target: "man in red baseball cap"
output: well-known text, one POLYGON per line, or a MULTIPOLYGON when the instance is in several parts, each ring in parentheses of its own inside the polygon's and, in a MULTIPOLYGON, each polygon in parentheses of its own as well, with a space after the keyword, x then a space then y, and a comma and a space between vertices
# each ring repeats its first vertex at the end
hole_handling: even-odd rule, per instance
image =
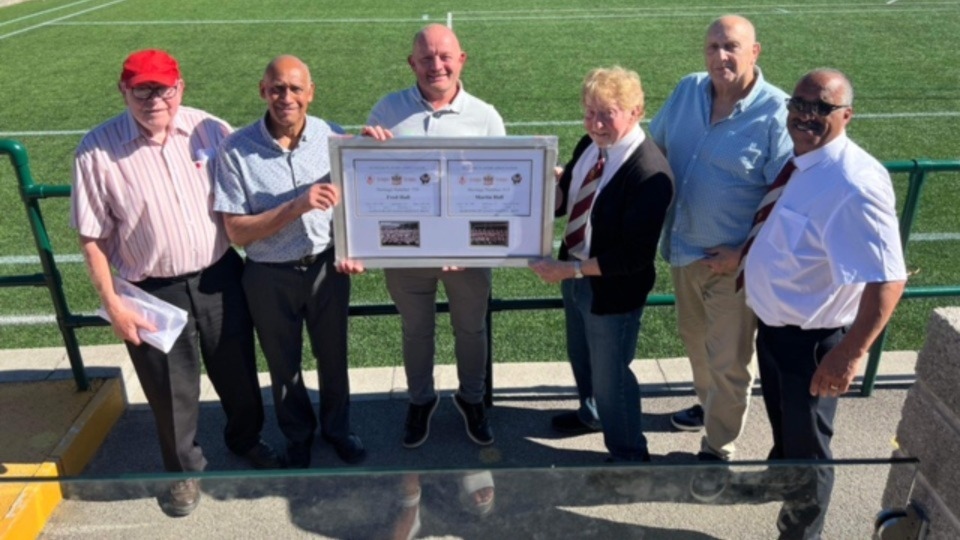
MULTIPOLYGON (((125 60, 118 87, 127 106, 124 112, 89 131, 76 150, 71 207, 71 226, 77 230, 90 277, 117 336, 125 342, 141 385, 154 414, 165 470, 172 472, 202 471, 208 464, 199 445, 195 442, 199 412, 201 358, 227 416, 224 436, 227 447, 255 468, 279 468, 283 462, 260 437, 264 416, 254 352, 253 327, 240 280, 245 262, 231 247, 219 215, 211 211, 212 185, 210 165, 221 141, 233 130, 226 122, 203 111, 181 105, 184 86, 177 61, 165 51, 151 49, 134 52, 125 60), (116 292, 111 266, 119 277, 188 312, 188 323, 167 353, 144 342, 141 335, 158 329, 116 292)), ((158 499, 164 512, 172 516, 187 516, 197 505, 201 496, 196 479, 175 482, 158 499)))

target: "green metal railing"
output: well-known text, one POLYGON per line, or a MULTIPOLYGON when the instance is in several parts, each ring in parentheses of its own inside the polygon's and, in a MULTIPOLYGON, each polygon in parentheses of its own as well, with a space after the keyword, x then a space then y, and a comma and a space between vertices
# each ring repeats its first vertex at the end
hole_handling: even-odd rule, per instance
POLYGON ((39 201, 51 197, 68 197, 70 193, 70 186, 43 186, 35 183, 30 170, 27 152, 21 144, 12 140, 0 140, 0 154, 8 154, 18 180, 20 198, 24 204, 43 272, 42 274, 35 274, 0 277, 0 287, 31 286, 47 288, 51 296, 59 329, 62 335, 78 390, 85 391, 89 386, 75 332, 76 328, 84 326, 102 326, 108 323, 96 316, 75 315, 70 312, 63 289, 62 279, 54 258, 51 244, 43 218, 39 201))
MULTIPOLYGON (((14 140, 0 140, 0 154, 9 155, 18 179, 20 193, 40 258, 43 274, 0 277, 0 287, 29 286, 45 287, 49 290, 54 307, 58 326, 62 335, 78 390, 86 390, 89 386, 75 333, 75 328, 87 326, 107 326, 106 322, 99 317, 72 314, 63 291, 63 285, 40 209, 39 200, 51 197, 69 197, 70 186, 45 186, 35 184, 31 174, 26 149, 14 140)), ((913 160, 888 162, 884 164, 891 173, 907 173, 909 177, 908 190, 900 220, 900 230, 905 254, 912 226, 916 218, 921 191, 930 172, 960 172, 960 160, 913 160)), ((516 299, 502 299, 490 298, 487 317, 488 369, 489 380, 487 402, 491 401, 492 377, 492 314, 496 312, 538 309, 562 309, 562 300, 558 298, 516 299)), ((886 328, 870 350, 861 391, 865 397, 872 394, 886 334, 886 328)), ((953 296, 960 296, 960 285, 954 286, 908 287, 903 295, 905 299, 953 296)), ((393 304, 350 306, 349 316, 396 315, 397 311, 393 304)), ((647 306, 671 306, 676 303, 672 294, 655 294, 648 297, 647 306)), ((449 312, 448 303, 438 303, 437 312, 449 312)))

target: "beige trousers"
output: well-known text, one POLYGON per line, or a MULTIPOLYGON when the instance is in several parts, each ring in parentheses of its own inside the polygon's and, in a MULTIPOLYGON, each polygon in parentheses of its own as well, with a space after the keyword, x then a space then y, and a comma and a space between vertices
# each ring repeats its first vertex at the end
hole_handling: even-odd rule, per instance
POLYGON ((704 265, 696 262, 686 266, 671 268, 675 292, 679 334, 685 346, 691 365, 695 391, 704 411, 705 434, 701 444, 701 451, 711 452, 727 459, 733 456, 736 441, 744 426, 749 404, 749 396, 756 370, 756 361, 754 355, 754 339, 756 328, 756 317, 746 305, 744 291, 735 292, 735 275, 717 275, 704 265))

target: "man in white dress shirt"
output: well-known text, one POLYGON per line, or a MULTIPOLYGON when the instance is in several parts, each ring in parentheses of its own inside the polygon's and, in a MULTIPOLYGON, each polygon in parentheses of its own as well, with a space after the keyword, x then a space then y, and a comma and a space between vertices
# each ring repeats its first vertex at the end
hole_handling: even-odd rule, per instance
MULTIPOLYGON (((817 69, 802 77, 788 103, 787 127, 794 144, 792 163, 796 167, 745 255, 744 278, 747 302, 758 317, 757 351, 764 399, 774 438, 770 459, 831 460, 830 444, 838 397, 849 389, 867 351, 887 323, 905 288, 906 275, 892 185, 886 168, 846 136, 845 129, 852 117, 853 88, 845 75, 837 70, 817 69)), ((808 472, 797 479, 797 488, 786 500, 777 523, 782 538, 820 538, 833 481, 833 469, 804 467, 808 472)))

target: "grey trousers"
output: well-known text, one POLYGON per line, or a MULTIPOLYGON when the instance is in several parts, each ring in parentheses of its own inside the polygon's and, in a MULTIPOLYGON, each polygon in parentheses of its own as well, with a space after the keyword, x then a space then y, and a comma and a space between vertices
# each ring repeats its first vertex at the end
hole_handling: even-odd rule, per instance
POLYGON ((301 369, 304 325, 310 341, 313 354, 317 361, 320 384, 319 420, 322 436, 329 441, 343 440, 349 433, 349 387, 347 349, 347 322, 350 288, 350 277, 335 270, 332 249, 328 249, 310 266, 301 266, 290 264, 247 262, 243 281, 258 337, 269 367, 276 412, 280 429, 291 443, 311 443, 317 427, 317 417, 313 411, 310 396, 304 384, 301 369))
POLYGON ((482 402, 486 387, 486 361, 487 357, 486 322, 487 305, 492 283, 491 269, 471 268, 458 271, 444 271, 438 268, 385 269, 387 288, 401 316, 403 340, 403 356, 409 394, 411 402, 419 405, 431 401, 436 395, 433 374, 435 349, 436 301, 438 282, 442 282, 449 301, 451 321, 453 327, 460 397, 465 401, 473 404, 482 402))

